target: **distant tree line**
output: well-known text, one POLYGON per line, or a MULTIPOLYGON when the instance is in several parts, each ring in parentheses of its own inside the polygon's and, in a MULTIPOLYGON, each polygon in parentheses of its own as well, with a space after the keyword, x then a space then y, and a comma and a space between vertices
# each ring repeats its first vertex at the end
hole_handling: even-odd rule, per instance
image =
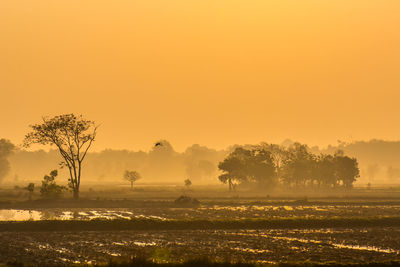
POLYGON ((14 145, 8 140, 4 139, 0 139, 0 180, 5 177, 8 173, 10 169, 10 164, 7 158, 13 151, 14 149, 14 145))
MULTIPOLYGON (((368 177, 370 182, 380 172, 381 164, 386 163, 386 175, 390 181, 399 179, 400 171, 398 163, 400 142, 391 142, 375 140, 364 142, 345 143, 340 141, 337 147, 330 146, 323 150, 316 147, 309 148, 303 144, 286 141, 280 145, 263 143, 258 145, 234 146, 220 151, 197 145, 192 145, 183 152, 177 152, 167 140, 159 140, 149 152, 140 151, 136 152, 125 150, 108 150, 90 153, 90 159, 86 160, 90 148, 97 134, 97 126, 94 122, 73 114, 66 114, 48 118, 43 118, 41 123, 30 126, 31 130, 26 136, 23 143, 25 147, 36 144, 53 146, 54 150, 30 152, 14 146, 8 140, 0 139, 0 181, 7 175, 13 175, 16 182, 22 173, 23 180, 36 178, 43 173, 43 169, 50 169, 61 162, 61 176, 68 176, 68 186, 73 193, 75 198, 79 198, 79 193, 83 163, 85 159, 85 179, 104 180, 123 175, 123 171, 134 169, 137 174, 127 177, 133 189, 133 184, 142 174, 148 181, 165 182, 175 182, 183 177, 187 177, 194 181, 215 181, 218 169, 223 173, 218 177, 221 182, 228 184, 231 191, 238 185, 256 185, 262 189, 277 187, 293 189, 304 188, 351 188, 359 176, 358 159, 363 162, 363 177, 368 177), (357 155, 357 159, 344 154, 343 149, 350 155, 357 155), (11 165, 14 173, 10 173, 11 165)), ((33 192, 35 185, 26 187, 29 192, 33 192)), ((48 184, 53 184, 49 179, 48 184)))
MULTIPOLYGON (((134 170, 140 173, 146 182, 181 183, 183 178, 189 178, 194 182, 212 183, 217 180, 218 172, 217 166, 219 162, 225 158, 229 151, 212 149, 202 146, 196 144, 189 147, 184 151, 180 152, 175 151, 168 141, 163 140, 163 146, 154 147, 149 143, 150 151, 113 150, 109 149, 97 152, 89 152, 85 160, 83 176, 85 181, 96 182, 108 182, 116 178, 120 179, 124 174, 124 170, 134 170)), ((14 153, 8 157, 11 166, 11 172, 8 173, 7 180, 18 183, 27 182, 33 182, 40 183, 44 173, 57 167, 62 159, 58 151, 53 149, 48 151, 40 150, 35 150, 29 151, 17 147, 14 153)), ((69 175, 68 168, 59 169, 59 177, 63 177, 69 175)))
POLYGON ((340 150, 333 154, 313 154, 306 145, 295 143, 287 147, 274 144, 269 144, 263 143, 255 146, 236 147, 223 161, 219 163, 218 167, 223 173, 219 176, 219 180, 224 183, 228 184, 230 190, 234 190, 237 184, 252 184, 261 189, 270 189, 279 186, 289 189, 310 188, 318 189, 325 188, 352 188, 353 184, 359 176, 358 160, 347 156, 340 150))

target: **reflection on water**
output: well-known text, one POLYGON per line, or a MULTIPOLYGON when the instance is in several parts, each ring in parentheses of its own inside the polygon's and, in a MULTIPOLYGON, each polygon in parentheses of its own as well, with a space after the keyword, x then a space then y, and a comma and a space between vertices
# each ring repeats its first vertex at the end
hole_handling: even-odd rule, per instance
POLYGON ((337 244, 331 243, 334 247, 341 248, 352 249, 357 250, 372 251, 386 253, 393 253, 400 254, 400 250, 388 249, 372 246, 365 246, 353 245, 337 244))
MULTIPOLYGON (((5 243, 12 243, 16 250, 22 252, 17 256, 28 261, 33 254, 39 256, 47 262, 52 259, 55 263, 67 264, 79 263, 84 264, 95 264, 108 261, 114 257, 129 257, 133 255, 158 255, 153 252, 167 248, 170 253, 171 260, 176 261, 193 257, 193 255, 205 256, 217 260, 223 260, 228 256, 233 261, 244 261, 260 263, 270 263, 286 261, 305 261, 309 259, 316 259, 321 262, 338 261, 347 263, 352 262, 389 261, 398 259, 400 254, 400 227, 352 229, 341 228, 321 229, 294 229, 288 230, 280 229, 252 230, 194 230, 112 231, 100 232, 96 231, 74 232, 50 232, 45 235, 41 232, 16 233, 6 232, 0 232, 0 239, 5 243)), ((9 257, 15 257, 14 253, 9 257)))
POLYGON ((56 209, 32 210, 22 210, 8 209, 0 210, 0 221, 26 221, 30 220, 34 221, 43 220, 82 220, 105 219, 109 220, 114 219, 147 219, 162 220, 164 221, 169 219, 160 216, 148 215, 141 215, 143 214, 134 215, 133 212, 128 211, 112 210, 98 210, 76 211, 64 211, 56 209))
POLYGON ((196 219, 224 219, 228 218, 235 219, 260 218, 322 218, 371 216, 398 216, 400 212, 400 205, 353 205, 349 204, 343 205, 257 205, 250 204, 236 205, 216 205, 203 205, 193 208, 159 207, 155 205, 149 208, 114 208, 110 209, 104 208, 78 208, 62 209, 52 208, 32 210, 0 210, 0 221, 42 220, 80 220, 103 219, 153 219, 158 220, 181 219, 193 218, 196 219))
POLYGON ((41 220, 41 212, 28 210, 17 210, 11 209, 9 210, 0 210, 0 221, 15 221, 34 220, 41 220))
MULTIPOLYGON (((384 248, 376 246, 353 245, 341 243, 341 244, 330 241, 326 241, 311 239, 283 236, 274 235, 261 233, 254 233, 247 231, 243 230, 243 231, 236 233, 230 233, 233 235, 255 237, 259 237, 277 240, 284 240, 290 242, 298 242, 308 244, 313 244, 329 246, 336 248, 343 249, 359 250, 364 251, 371 251, 390 254, 394 253, 396 254, 400 254, 400 250, 397 250, 388 248, 384 248)), ((321 229, 317 230, 310 230, 314 232, 320 231, 318 232, 323 232, 327 234, 333 234, 332 230, 326 229, 321 229)), ((290 231, 286 231, 281 233, 274 233, 277 234, 286 234, 284 235, 294 233, 290 231)), ((304 232, 311 232, 308 230, 294 230, 299 233, 304 232)), ((300 248, 298 247, 291 247, 292 249, 297 250, 300 248)), ((344 232, 347 230, 340 230, 336 233, 344 232)))
POLYGON ((136 241, 132 243, 135 245, 141 247, 151 246, 155 246, 158 245, 154 242, 140 242, 136 241))
POLYGON ((74 218, 74 213, 69 211, 64 211, 60 217, 61 220, 69 220, 74 218))
POLYGON ((273 253, 273 251, 265 249, 257 249, 247 248, 239 247, 235 247, 231 249, 235 250, 245 252, 257 254, 262 253, 262 254, 265 253, 273 253))

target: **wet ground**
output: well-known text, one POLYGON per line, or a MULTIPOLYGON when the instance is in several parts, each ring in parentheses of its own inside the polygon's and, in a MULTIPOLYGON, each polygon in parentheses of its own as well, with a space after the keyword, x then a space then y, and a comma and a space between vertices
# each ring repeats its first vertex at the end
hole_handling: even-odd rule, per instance
POLYGON ((87 263, 106 262, 112 258, 129 258, 133 256, 150 258, 156 261, 177 261, 197 257, 207 257, 218 260, 262 262, 301 261, 309 260, 319 262, 335 261, 344 263, 357 262, 386 261, 400 259, 400 228, 329 229, 275 230, 253 230, 165 231, 137 231, 77 232, 23 232, 19 233, 1 232, 0 263, 15 261, 55 264, 87 263))
POLYGON ((41 220, 87 220, 100 218, 105 219, 120 219, 143 218, 166 220, 169 219, 186 219, 190 218, 197 219, 227 219, 269 218, 296 217, 319 218, 343 217, 400 216, 400 205, 348 205, 313 205, 279 206, 243 205, 236 206, 222 205, 202 205, 196 208, 177 208, 163 207, 141 208, 116 208, 108 209, 104 208, 56 209, 52 208, 32 210, 0 209, 0 221, 41 220))
MULTIPOLYGON (((82 231, 42 232, 0 232, 0 264, 16 261, 29 263, 67 265, 74 263, 86 263, 107 262, 113 258, 143 257, 157 261, 180 261, 197 257, 206 257, 217 260, 256 262, 309 261, 322 262, 333 261, 342 263, 359 262, 375 262, 393 260, 400 260, 400 225, 393 227, 376 227, 304 229, 226 230, 183 230, 117 231, 82 231)), ((239 220, 253 218, 327 218, 398 217, 400 213, 400 205, 325 204, 327 205, 203 205, 196 208, 156 207, 147 208, 111 208, 58 209, 53 208, 30 210, 4 209, 0 211, 0 221, 49 220, 56 220, 129 219, 146 218, 160 221, 190 219, 220 219, 239 220)))

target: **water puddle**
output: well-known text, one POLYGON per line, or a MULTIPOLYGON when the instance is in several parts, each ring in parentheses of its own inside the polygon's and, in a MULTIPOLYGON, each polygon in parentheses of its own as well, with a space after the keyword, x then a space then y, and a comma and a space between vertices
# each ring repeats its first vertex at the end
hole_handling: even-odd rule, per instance
POLYGON ((231 248, 234 250, 245 252, 256 254, 263 254, 268 253, 272 253, 274 252, 266 249, 258 249, 246 248, 240 247, 231 248))
POLYGON ((120 219, 126 220, 135 219, 147 219, 160 220, 165 221, 169 219, 161 216, 149 215, 133 215, 133 212, 126 211, 112 210, 95 210, 77 211, 67 210, 65 211, 48 209, 40 211, 41 210, 26 210, 4 209, 0 211, 0 221, 23 221, 56 220, 86 220, 103 219, 107 220, 120 219))
MULTIPOLYGON (((367 251, 371 251, 381 253, 394 254, 400 254, 400 250, 391 249, 389 248, 385 248, 374 246, 353 245, 347 244, 341 244, 330 241, 325 242, 320 240, 300 238, 283 236, 276 236, 275 233, 268 234, 260 233, 251 233, 242 232, 238 233, 231 233, 234 235, 254 237, 259 237, 272 239, 277 240, 283 240, 291 242, 298 242, 306 244, 311 244, 326 245, 341 249, 347 249, 367 251)), ((327 230, 326 233, 332 233, 332 230, 327 230)), ((293 247, 293 249, 300 249, 297 247, 293 247)))
POLYGON ((151 246, 155 246, 158 245, 154 242, 148 242, 150 243, 143 242, 139 242, 135 241, 137 242, 133 242, 134 245, 142 247, 151 246))
POLYGON ((393 253, 400 254, 400 252, 399 250, 380 248, 381 247, 368 246, 350 245, 343 244, 339 244, 331 243, 334 247, 341 248, 357 250, 369 251, 373 251, 378 252, 391 254, 393 253))
POLYGON ((11 209, 9 210, 0 210, 0 221, 23 221, 32 220, 34 221, 41 220, 41 212, 37 211, 21 210, 15 210, 11 209))

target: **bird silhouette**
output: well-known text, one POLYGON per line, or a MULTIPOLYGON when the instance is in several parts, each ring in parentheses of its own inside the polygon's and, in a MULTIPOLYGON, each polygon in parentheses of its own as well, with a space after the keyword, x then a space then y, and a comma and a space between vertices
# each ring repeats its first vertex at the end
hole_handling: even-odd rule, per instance
POLYGON ((162 146, 162 143, 161 142, 157 142, 155 145, 155 147, 160 146, 162 146))

